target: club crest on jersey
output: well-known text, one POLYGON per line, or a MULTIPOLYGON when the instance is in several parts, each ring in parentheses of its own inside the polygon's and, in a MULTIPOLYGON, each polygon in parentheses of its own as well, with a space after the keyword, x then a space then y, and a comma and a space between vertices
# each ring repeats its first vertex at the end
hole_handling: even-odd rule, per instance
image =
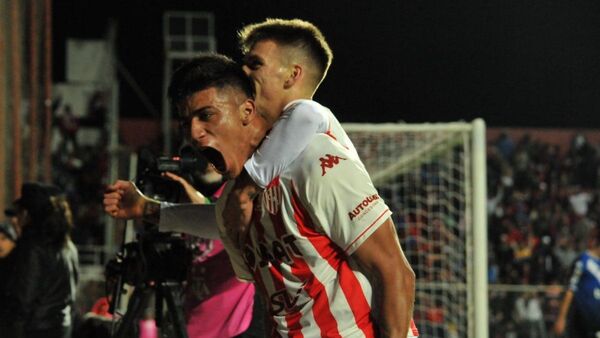
POLYGON ((360 215, 364 212, 366 212, 372 208, 371 204, 375 201, 380 199, 379 195, 375 194, 374 195, 368 196, 355 207, 352 211, 348 212, 348 217, 349 215, 350 220, 352 220, 360 215))
POLYGON ((276 215, 279 210, 280 205, 282 198, 282 190, 278 180, 274 185, 272 181, 272 183, 268 185, 262 195, 262 204, 271 215, 276 215))
POLYGON ((319 158, 322 171, 322 176, 326 175, 326 170, 332 168, 339 163, 340 160, 346 160, 346 158, 344 158, 337 156, 329 154, 327 154, 323 157, 319 158))

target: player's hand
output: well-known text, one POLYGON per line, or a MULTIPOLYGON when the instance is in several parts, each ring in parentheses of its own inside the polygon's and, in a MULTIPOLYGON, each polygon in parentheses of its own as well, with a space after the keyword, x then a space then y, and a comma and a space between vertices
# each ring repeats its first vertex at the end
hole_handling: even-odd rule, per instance
POLYGON ((560 336, 564 333, 566 325, 566 320, 563 318, 558 318, 554 325, 554 333, 559 336, 560 336))
POLYGON ((132 182, 120 180, 117 180, 114 184, 108 186, 105 192, 103 202, 105 212, 113 217, 120 219, 126 219, 139 218, 143 216, 143 212, 146 201, 144 197, 132 182))
POLYGON ((187 181, 183 178, 173 173, 169 172, 165 172, 163 175, 175 181, 176 181, 182 185, 188 197, 192 203, 199 204, 209 204, 210 202, 205 196, 198 191, 187 181))

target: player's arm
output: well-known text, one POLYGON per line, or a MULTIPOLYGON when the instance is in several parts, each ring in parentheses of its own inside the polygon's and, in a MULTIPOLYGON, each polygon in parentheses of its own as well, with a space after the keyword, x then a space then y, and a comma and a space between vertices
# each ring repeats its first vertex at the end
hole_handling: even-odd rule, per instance
POLYGON ((285 113, 276 121, 268 135, 265 138, 258 149, 245 164, 245 168, 248 174, 258 187, 263 189, 298 157, 305 149, 316 134, 326 132, 329 124, 328 117, 325 113, 318 111, 306 103, 301 104, 285 113))
POLYGON ((253 199, 261 191, 290 164, 291 164, 306 147, 315 134, 327 132, 328 120, 327 115, 313 109, 309 105, 301 104, 291 113, 284 113, 274 125, 270 132, 263 141, 259 148, 245 164, 245 169, 240 176, 236 179, 235 184, 227 200, 223 215, 224 223, 228 229, 239 229, 242 234, 249 224, 253 207, 253 199))
POLYGON ((574 264, 571 276, 569 283, 569 287, 565 294, 562 302, 560 308, 559 314, 555 323, 554 328, 555 333, 559 334, 559 335, 563 334, 566 327, 566 323, 567 317, 574 295, 574 293, 578 288, 580 280, 583 270, 583 263, 580 257, 574 264))
POLYGON ((406 337, 411 324, 415 294, 415 275, 402 250, 392 221, 389 217, 373 234, 360 245, 353 255, 365 269, 374 275, 376 283, 373 287, 382 289, 382 299, 380 312, 382 316, 382 332, 384 337, 406 337))
MULTIPOLYGON (((303 154, 302 159, 310 165, 303 166, 299 174, 306 176, 296 181, 298 196, 307 207, 314 218, 320 221, 319 228, 348 255, 352 256, 368 274, 374 289, 382 291, 382 301, 379 312, 382 316, 382 322, 386 337, 397 337, 406 338, 411 324, 415 290, 415 276, 402 250, 391 217, 391 212, 385 202, 379 195, 363 165, 346 149, 325 135, 318 135, 303 154)), ((416 336, 416 332, 411 331, 411 336, 416 336)))
POLYGON ((567 290, 563 299, 560 307, 560 311, 554 326, 554 331, 557 335, 561 335, 564 333, 566 326, 566 320, 574 295, 573 290, 567 290))
POLYGON ((118 219, 142 219, 150 223, 158 225, 159 231, 167 232, 172 231, 185 233, 200 237, 212 239, 218 238, 218 229, 215 223, 216 218, 214 208, 208 205, 186 204, 178 204, 162 202, 149 198, 139 191, 132 182, 119 180, 107 188, 103 200, 105 212, 118 219))

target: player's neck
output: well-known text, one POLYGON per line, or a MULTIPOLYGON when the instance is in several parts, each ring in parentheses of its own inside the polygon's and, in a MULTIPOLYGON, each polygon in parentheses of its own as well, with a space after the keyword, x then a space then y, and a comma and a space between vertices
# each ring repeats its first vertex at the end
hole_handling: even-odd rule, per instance
POLYGON ((249 159, 252 154, 257 149, 264 138, 268 130, 271 126, 271 123, 262 117, 257 117, 253 122, 253 128, 248 129, 248 132, 245 144, 247 144, 248 148, 247 154, 249 159))
POLYGON ((308 88, 305 86, 298 86, 296 87, 291 87, 294 89, 291 89, 281 103, 281 112, 290 103, 297 100, 312 100, 314 92, 313 88, 308 88))
POLYGON ((291 90, 286 93, 286 95, 279 100, 277 104, 272 106, 273 111, 269 111, 269 109, 265 109, 262 111, 262 115, 271 126, 280 118, 283 113, 284 109, 293 101, 305 99, 306 100, 312 100, 313 92, 305 90, 291 90))
POLYGON ((600 247, 595 247, 597 248, 590 249, 589 248, 588 253, 596 258, 600 259, 600 247))

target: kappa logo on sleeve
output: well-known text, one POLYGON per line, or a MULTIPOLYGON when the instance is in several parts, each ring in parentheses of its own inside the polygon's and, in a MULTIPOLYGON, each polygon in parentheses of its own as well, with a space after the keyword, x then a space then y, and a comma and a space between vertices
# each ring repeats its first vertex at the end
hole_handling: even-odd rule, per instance
POLYGON ((348 217, 349 215, 350 220, 354 220, 356 217, 361 216, 367 213, 373 206, 373 202, 378 200, 380 199, 379 195, 375 194, 374 195, 368 196, 361 201, 352 211, 348 212, 348 217))
POLYGON ((320 161, 320 165, 322 169, 322 176, 326 175, 326 170, 332 168, 339 163, 340 160, 346 160, 346 158, 344 158, 337 156, 329 154, 327 154, 323 157, 319 158, 320 161))

